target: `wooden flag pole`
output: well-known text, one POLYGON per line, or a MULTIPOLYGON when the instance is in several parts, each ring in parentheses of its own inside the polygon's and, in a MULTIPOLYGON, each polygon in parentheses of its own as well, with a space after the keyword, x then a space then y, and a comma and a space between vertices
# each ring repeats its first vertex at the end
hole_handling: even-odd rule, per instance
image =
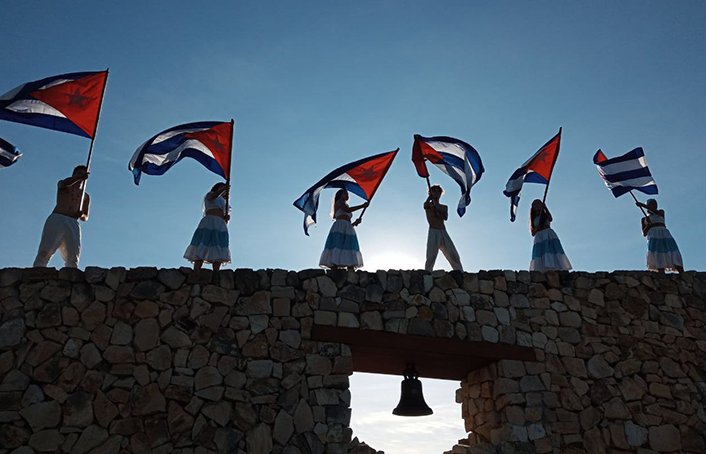
MULTIPOLYGON (((426 177, 425 178, 427 183, 428 191, 430 191, 431 187, 430 180, 428 176, 426 177)), ((433 200, 431 200, 432 206, 433 204, 435 211, 436 209, 436 207, 433 200)), ((428 195, 429 197, 429 194, 428 195)))
MULTIPOLYGON (((94 133, 90 143, 88 155, 86 164, 87 172, 89 172, 92 158, 92 154, 96 135, 97 135, 97 130, 104 97, 106 89, 109 72, 109 68, 106 68, 106 78, 104 86, 102 92, 95 124, 94 133)), ((81 183, 82 190, 80 206, 80 211, 83 212, 83 208, 86 190, 87 180, 81 183)))
POLYGON ((547 197, 549 185, 553 171, 555 165, 560 151, 560 147, 561 137, 562 127, 560 127, 558 135, 557 153, 556 154, 550 170, 549 177, 550 177, 545 188, 544 195, 543 194, 542 204, 544 205, 547 197))
MULTIPOLYGON (((636 203, 640 203, 639 201, 634 194, 632 190, 629 191, 629 192, 636 203)), ((642 212, 645 217, 648 217, 648 213, 646 212, 642 206, 638 205, 638 207, 642 212)))
POLYGON ((225 214, 229 216, 230 208, 229 203, 230 195, 231 171, 232 165, 233 143, 233 139, 234 119, 232 118, 230 122, 231 123, 230 140, 230 152, 228 170, 228 174, 226 179, 226 183, 228 187, 225 197, 226 203, 226 210, 225 214))

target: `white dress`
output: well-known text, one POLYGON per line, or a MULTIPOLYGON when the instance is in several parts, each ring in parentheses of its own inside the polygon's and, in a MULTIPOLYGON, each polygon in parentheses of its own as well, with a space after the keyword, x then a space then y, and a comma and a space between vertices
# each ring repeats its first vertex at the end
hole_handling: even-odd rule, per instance
POLYGON ((213 209, 220 209, 224 214, 226 210, 226 203, 224 197, 218 197, 213 200, 204 199, 204 217, 202 218, 193 235, 191 241, 184 254, 184 258, 192 262, 199 261, 203 261, 209 263, 230 263, 231 260, 229 248, 229 236, 226 222, 222 217, 206 214, 207 211, 213 209))
MULTIPOLYGON (((530 266, 530 271, 567 270, 572 269, 572 266, 564 251, 560 241, 554 230, 548 227, 535 233, 530 266)), ((540 226, 540 217, 536 216, 532 221, 536 228, 540 226)))
POLYGON ((319 265, 324 268, 350 267, 359 268, 363 266, 363 262, 355 230, 350 220, 350 213, 340 209, 333 214, 336 218, 348 215, 348 219, 336 219, 333 224, 327 237, 324 249, 320 257, 319 265))
POLYGON ((676 266, 683 267, 683 260, 676 242, 665 225, 665 221, 664 217, 656 214, 650 214, 647 218, 648 222, 652 225, 647 232, 648 248, 646 257, 647 263, 648 270, 676 270, 676 266))

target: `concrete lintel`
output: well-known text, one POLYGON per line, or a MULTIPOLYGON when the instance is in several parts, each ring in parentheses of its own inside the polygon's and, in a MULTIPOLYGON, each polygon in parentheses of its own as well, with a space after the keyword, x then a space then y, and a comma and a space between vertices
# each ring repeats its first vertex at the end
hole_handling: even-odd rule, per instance
POLYGON ((535 361, 536 357, 533 348, 512 345, 483 342, 464 341, 456 339, 430 337, 351 328, 314 325, 312 329, 312 340, 348 344, 352 350, 354 371, 397 375, 401 375, 407 363, 414 363, 421 377, 457 380, 463 380, 468 373, 501 359, 535 361))

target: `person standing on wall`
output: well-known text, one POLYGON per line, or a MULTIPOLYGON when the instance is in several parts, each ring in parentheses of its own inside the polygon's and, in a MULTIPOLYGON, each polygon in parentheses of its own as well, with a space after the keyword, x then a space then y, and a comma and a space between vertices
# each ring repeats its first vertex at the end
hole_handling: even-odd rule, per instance
POLYGON ((66 267, 77 268, 79 261, 81 242, 81 232, 79 221, 88 221, 90 201, 89 194, 83 191, 83 185, 89 175, 87 167, 83 165, 79 165, 74 168, 72 176, 58 182, 56 206, 45 222, 38 251, 33 266, 38 267, 46 267, 54 253, 59 249, 66 267))
POLYGON ((684 272, 683 260, 676 242, 669 231, 666 227, 664 210, 658 209, 658 205, 656 199, 648 199, 646 204, 636 201, 636 205, 647 210, 649 214, 641 219, 641 224, 643 235, 648 239, 647 266, 649 270, 664 272, 665 270, 674 270, 680 273, 684 272))
POLYGON ((530 271, 567 270, 572 269, 571 263, 566 255, 558 237, 551 227, 551 223, 554 219, 545 204, 540 199, 535 199, 532 203, 529 218, 529 228, 534 240, 530 265, 530 271))
POLYGON ((428 197, 423 205, 429 226, 427 242, 426 258, 425 267, 426 271, 432 271, 439 251, 440 249, 453 269, 454 270, 462 271, 462 266, 459 255, 454 244, 445 228, 445 222, 448 218, 448 207, 440 203, 440 198, 443 193, 442 187, 438 185, 434 185, 429 188, 428 197))
POLYGON ((229 247, 229 235, 227 225, 230 216, 228 212, 227 203, 224 196, 230 190, 227 183, 220 182, 215 184, 205 196, 203 202, 203 216, 192 237, 191 241, 184 254, 184 258, 192 262, 195 270, 200 270, 205 262, 211 264, 214 271, 218 271, 222 264, 230 263, 231 259, 229 247))
POLYGON ((360 219, 352 223, 351 220, 353 212, 368 207, 369 201, 353 207, 348 205, 349 195, 347 189, 339 189, 334 196, 332 211, 333 224, 327 237, 324 249, 320 257, 319 265, 323 268, 330 269, 342 269, 354 270, 363 266, 363 261, 354 227, 360 224, 360 219))

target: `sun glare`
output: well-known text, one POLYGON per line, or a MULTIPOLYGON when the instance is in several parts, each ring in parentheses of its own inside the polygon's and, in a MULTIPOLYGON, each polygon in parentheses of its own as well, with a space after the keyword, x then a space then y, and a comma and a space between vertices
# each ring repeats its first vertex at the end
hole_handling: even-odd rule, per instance
POLYGON ((401 269, 423 269, 424 265, 423 259, 420 257, 414 257, 410 255, 402 253, 389 251, 379 251, 381 252, 369 254, 364 260, 364 270, 373 272, 378 270, 401 269))

